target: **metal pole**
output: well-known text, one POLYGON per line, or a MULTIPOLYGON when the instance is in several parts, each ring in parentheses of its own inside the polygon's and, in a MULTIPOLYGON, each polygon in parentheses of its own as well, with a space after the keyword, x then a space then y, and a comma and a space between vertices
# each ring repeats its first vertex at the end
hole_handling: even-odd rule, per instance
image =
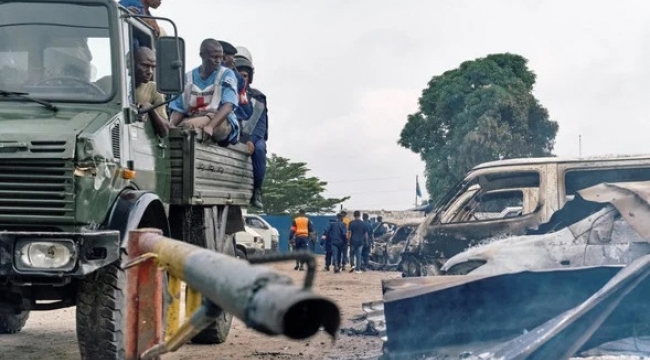
POLYGON ((163 265, 170 274, 186 282, 188 286, 200 292, 206 299, 242 320, 248 326, 267 334, 282 334, 294 339, 302 339, 312 336, 322 327, 333 337, 340 326, 340 311, 335 303, 311 292, 309 288, 293 285, 290 277, 278 273, 264 266, 252 265, 245 261, 209 250, 149 233, 141 233, 139 237, 139 246, 144 253, 156 253, 159 264, 163 265))
MULTIPOLYGON (((138 359, 139 354, 158 343, 162 340, 163 327, 162 322, 162 273, 156 264, 151 261, 141 261, 138 266, 127 270, 127 308, 125 313, 126 317, 125 358, 131 360, 138 359)), ((138 238, 144 234, 162 236, 162 231, 155 229, 135 230, 129 233, 128 252, 130 261, 135 260, 146 252, 139 245, 138 238)))
POLYGON ((417 201, 417 194, 418 178, 416 174, 416 185, 415 198, 414 205, 415 203, 414 207, 417 208, 418 204, 417 201))
POLYGON ((581 159, 582 155, 582 146, 581 133, 579 136, 579 156, 581 159))

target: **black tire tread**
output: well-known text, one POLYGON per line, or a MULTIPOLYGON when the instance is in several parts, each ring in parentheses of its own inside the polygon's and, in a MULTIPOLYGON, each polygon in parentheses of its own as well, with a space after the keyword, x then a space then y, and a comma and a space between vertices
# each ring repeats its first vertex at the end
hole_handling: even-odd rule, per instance
POLYGON ((29 317, 29 311, 23 311, 18 314, 0 313, 0 334, 12 334, 21 331, 29 317))
POLYGON ((80 282, 77 301, 76 320, 77 336, 81 358, 91 360, 113 360, 124 359, 124 329, 126 315, 122 306, 125 301, 126 278, 124 270, 120 268, 119 261, 98 270, 95 274, 84 279, 80 282))

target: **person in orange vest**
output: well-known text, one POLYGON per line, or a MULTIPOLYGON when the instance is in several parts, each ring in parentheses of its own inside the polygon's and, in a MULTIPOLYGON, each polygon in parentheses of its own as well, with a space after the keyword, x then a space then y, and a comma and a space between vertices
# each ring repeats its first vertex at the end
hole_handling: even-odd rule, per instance
MULTIPOLYGON (((309 237, 313 230, 313 225, 306 215, 304 210, 300 209, 297 217, 292 222, 290 234, 290 243, 292 246, 294 251, 301 251, 299 250, 309 251, 309 237)), ((294 270, 304 270, 304 261, 297 262, 294 270)))

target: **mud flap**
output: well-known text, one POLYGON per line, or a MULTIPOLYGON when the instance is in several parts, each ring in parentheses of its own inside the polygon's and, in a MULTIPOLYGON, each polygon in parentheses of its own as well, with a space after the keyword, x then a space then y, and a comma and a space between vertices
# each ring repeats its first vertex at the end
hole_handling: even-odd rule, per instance
POLYGON ((642 334, 638 330, 649 328, 638 324, 650 324, 650 305, 646 300, 650 295, 650 255, 637 260, 622 271, 622 266, 563 269, 488 276, 449 276, 384 280, 383 285, 387 338, 385 346, 385 359, 411 358, 419 354, 428 354, 457 357, 461 348, 465 359, 472 354, 495 354, 495 358, 514 359, 560 359, 609 341, 642 334), (499 345, 512 340, 504 346, 499 345))

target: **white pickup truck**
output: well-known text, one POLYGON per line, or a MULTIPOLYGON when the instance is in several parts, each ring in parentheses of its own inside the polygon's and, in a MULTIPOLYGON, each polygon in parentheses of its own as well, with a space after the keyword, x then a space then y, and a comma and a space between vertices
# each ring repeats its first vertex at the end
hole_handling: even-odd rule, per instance
POLYGON ((242 257, 242 255, 250 255, 254 253, 260 253, 277 252, 279 247, 279 233, 277 229, 272 226, 261 217, 253 214, 246 214, 244 217, 246 231, 242 231, 235 234, 235 239, 237 246, 238 256, 242 257))

